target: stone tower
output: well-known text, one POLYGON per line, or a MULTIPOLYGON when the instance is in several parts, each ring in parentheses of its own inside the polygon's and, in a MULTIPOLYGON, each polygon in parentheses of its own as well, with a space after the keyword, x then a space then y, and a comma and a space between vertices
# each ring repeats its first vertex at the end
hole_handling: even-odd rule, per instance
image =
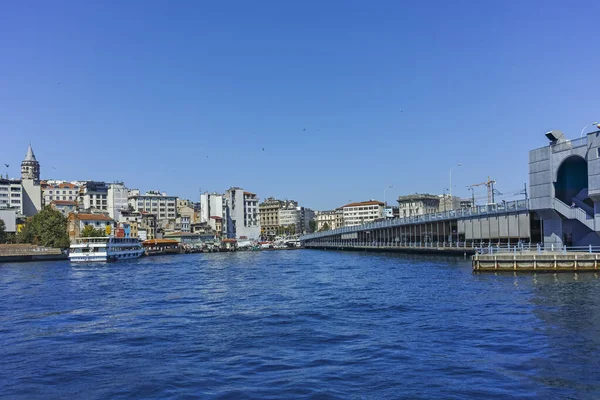
POLYGON ((30 180, 39 181, 40 177, 40 164, 36 159, 31 146, 30 144, 25 158, 21 164, 21 176, 22 180, 30 180))
POLYGON ((36 159, 30 144, 25 158, 21 164, 21 174, 22 196, 23 212, 25 216, 30 216, 34 215, 40 211, 42 207, 42 193, 40 183, 40 164, 36 159))

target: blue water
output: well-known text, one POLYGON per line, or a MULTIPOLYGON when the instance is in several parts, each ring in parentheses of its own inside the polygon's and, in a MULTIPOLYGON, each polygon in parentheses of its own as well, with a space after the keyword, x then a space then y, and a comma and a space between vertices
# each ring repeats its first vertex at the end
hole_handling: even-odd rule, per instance
POLYGON ((532 275, 473 275, 468 261, 452 258, 307 250, 206 254, 145 258, 123 263, 71 266, 67 261, 0 265, 0 398, 231 398, 235 399, 304 398, 428 398, 557 398, 600 399, 600 279, 596 274, 532 275))

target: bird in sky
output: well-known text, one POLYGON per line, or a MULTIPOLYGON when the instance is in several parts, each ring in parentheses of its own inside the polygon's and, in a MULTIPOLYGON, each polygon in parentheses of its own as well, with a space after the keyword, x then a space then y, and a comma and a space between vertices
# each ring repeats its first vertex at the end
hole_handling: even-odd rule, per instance
POLYGON ((306 128, 304 128, 303 131, 306 131, 306 128))
POLYGON ((264 151, 265 150, 263 146, 262 151, 264 151))
POLYGON ((7 167, 5 168, 9 168, 9 164, 3 164, 7 167))

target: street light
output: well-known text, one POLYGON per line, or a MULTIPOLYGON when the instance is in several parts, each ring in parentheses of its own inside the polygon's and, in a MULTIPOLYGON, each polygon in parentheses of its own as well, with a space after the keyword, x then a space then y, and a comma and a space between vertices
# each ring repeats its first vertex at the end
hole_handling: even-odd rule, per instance
POLYGON ((584 131, 589 127, 593 125, 596 125, 600 130, 600 124, 597 122, 593 122, 593 123, 586 125, 582 130, 580 136, 581 139, 583 136, 584 131))
POLYGON ((384 190, 384 202, 385 206, 387 206, 386 197, 386 191, 391 188, 393 187, 393 185, 389 185, 389 187, 386 187, 384 190))
POLYGON ((454 167, 458 167, 462 166, 462 163, 458 163, 457 165, 450 168, 450 174, 449 172, 450 178, 450 186, 449 191, 451 202, 453 202, 452 191, 452 171, 454 167))

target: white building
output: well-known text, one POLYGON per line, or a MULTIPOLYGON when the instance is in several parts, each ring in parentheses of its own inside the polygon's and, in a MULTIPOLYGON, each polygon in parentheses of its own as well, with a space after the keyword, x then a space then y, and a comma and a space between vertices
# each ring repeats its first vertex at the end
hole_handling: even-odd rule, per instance
POLYGON ((17 229, 17 215, 18 213, 16 208, 6 208, 4 209, 0 209, 0 220, 3 220, 5 224, 5 232, 16 233, 17 229))
POLYGON ((108 186, 105 182, 91 181, 87 181, 82 185, 82 189, 80 192, 79 203, 82 208, 88 210, 100 210, 98 211, 108 212, 108 186))
POLYGON ((32 216, 38 213, 42 207, 42 193, 40 183, 40 164, 36 159, 30 144, 25 158, 21 165, 22 204, 22 213, 27 216, 32 216))
POLYGON ((348 204, 342 207, 343 213, 344 226, 352 226, 364 224, 382 218, 383 216, 384 203, 376 200, 370 200, 368 201, 348 204))
POLYGON ((225 192, 226 211, 225 209, 226 216, 224 225, 227 225, 227 237, 230 238, 256 240, 260 238, 260 225, 258 199, 257 195, 253 193, 247 192, 240 188, 233 187, 225 192))
POLYGON ((142 195, 136 195, 130 196, 128 200, 129 204, 135 211, 146 212, 156 215, 157 220, 175 220, 177 216, 176 213, 177 196, 168 196, 165 192, 161 193, 156 191, 149 191, 142 195))
POLYGON ((114 220, 120 220, 120 215, 121 211, 128 209, 128 194, 129 192, 122 182, 120 183, 113 183, 109 184, 107 192, 107 203, 108 213, 110 217, 114 220))
POLYGON ((78 201, 80 188, 77 184, 64 181, 56 181, 42 181, 41 184, 43 200, 43 205, 49 205, 53 201, 78 201))
MULTIPOLYGON (((212 230, 216 232, 217 228, 218 218, 221 218, 221 221, 226 218, 224 211, 226 207, 225 196, 215 193, 210 193, 206 192, 200 196, 200 223, 208 223, 212 230)), ((226 224, 221 223, 222 227, 221 230, 226 229, 226 224)))
POLYGON ((22 187, 21 180, 13 179, 0 179, 0 209, 5 209, 12 208, 16 210, 17 214, 23 214, 23 201, 22 187))

